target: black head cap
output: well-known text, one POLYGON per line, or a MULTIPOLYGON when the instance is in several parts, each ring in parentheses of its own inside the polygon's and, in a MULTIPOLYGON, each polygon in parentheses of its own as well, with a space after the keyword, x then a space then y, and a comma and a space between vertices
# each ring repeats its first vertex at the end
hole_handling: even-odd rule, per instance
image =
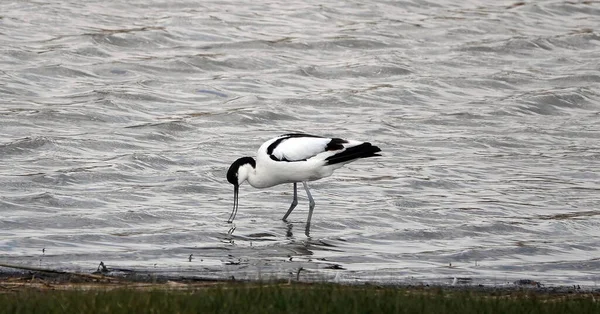
POLYGON ((236 187, 238 184, 238 169, 242 166, 246 164, 250 164, 254 169, 256 167, 256 163, 254 159, 251 157, 244 157, 237 159, 230 167, 227 173, 227 180, 236 187))

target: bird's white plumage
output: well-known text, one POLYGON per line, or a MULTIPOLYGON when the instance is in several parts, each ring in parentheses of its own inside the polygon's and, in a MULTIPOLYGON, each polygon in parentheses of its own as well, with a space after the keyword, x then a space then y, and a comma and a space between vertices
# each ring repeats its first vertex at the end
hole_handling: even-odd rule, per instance
POLYGON ((327 150, 327 146, 332 140, 332 138, 314 137, 288 137, 282 136, 269 141, 262 145, 258 152, 258 156, 268 154, 268 149, 271 144, 283 138, 273 150, 271 154, 279 160, 296 161, 300 161, 307 160, 314 157, 319 157, 319 159, 323 159, 340 152, 348 148, 362 144, 364 142, 346 140, 346 143, 342 143, 343 149, 327 150))
POLYGON ((333 138, 311 137, 291 137, 284 135, 265 142, 258 150, 257 153, 257 163, 255 169, 249 171, 247 179, 250 185, 257 188, 265 188, 284 183, 312 181, 330 176, 334 170, 339 168, 346 163, 327 165, 326 158, 340 153, 349 148, 362 144, 364 142, 354 141, 346 141, 342 144, 342 148, 333 150, 327 150, 327 144, 331 142, 333 138), (276 144, 271 153, 277 160, 272 159, 268 152, 270 146, 275 143, 276 144))
MULTIPOLYGON (((332 140, 329 138, 305 137, 296 137, 294 138, 287 138, 280 142, 272 152, 273 156, 280 160, 295 161, 302 161, 314 157, 318 154, 325 152, 326 146, 332 140)), ((267 154, 267 150, 268 146, 264 147, 264 145, 259 150, 258 154, 267 154)))

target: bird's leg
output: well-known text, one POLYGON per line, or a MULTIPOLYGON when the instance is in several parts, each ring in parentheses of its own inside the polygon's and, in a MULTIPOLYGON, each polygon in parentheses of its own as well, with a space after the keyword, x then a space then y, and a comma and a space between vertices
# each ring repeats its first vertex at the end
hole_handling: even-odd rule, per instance
POLYGON ((307 184, 306 182, 303 182, 303 185, 306 191, 308 199, 309 199, 309 211, 307 220, 306 225, 305 233, 307 237, 309 236, 310 226, 312 216, 315 205, 314 199, 312 197, 307 184))
POLYGON ((283 221, 287 221, 287 218, 291 213, 298 203, 297 194, 297 184, 295 181, 293 184, 294 191, 294 195, 293 200, 290 207, 282 219, 283 221))

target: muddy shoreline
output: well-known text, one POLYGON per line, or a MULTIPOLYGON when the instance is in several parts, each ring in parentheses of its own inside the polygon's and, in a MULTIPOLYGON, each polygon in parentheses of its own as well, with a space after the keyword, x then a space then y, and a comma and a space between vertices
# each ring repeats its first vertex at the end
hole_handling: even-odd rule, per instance
MULTIPOLYGON (((262 281, 232 279, 226 280, 193 276, 155 274, 150 272, 136 271, 104 273, 100 270, 92 273, 74 272, 14 265, 0 265, 0 293, 7 293, 28 290, 91 290, 95 289, 106 290, 123 288, 132 289, 169 289, 178 290, 193 289, 244 284, 266 284, 284 285, 297 284, 309 286, 315 284, 327 284, 327 282, 315 282, 299 281, 291 279, 262 281)), ((589 296, 595 300, 600 300, 600 287, 583 286, 579 285, 567 286, 546 286, 536 281, 525 279, 514 282, 513 285, 487 285, 466 283, 459 278, 458 283, 453 284, 425 283, 421 284, 405 283, 387 283, 383 282, 354 284, 387 287, 395 287, 412 291, 433 291, 441 289, 445 291, 465 291, 487 295, 509 295, 521 293, 531 293, 542 296, 552 297, 589 296)), ((354 285, 345 283, 343 285, 354 285)))

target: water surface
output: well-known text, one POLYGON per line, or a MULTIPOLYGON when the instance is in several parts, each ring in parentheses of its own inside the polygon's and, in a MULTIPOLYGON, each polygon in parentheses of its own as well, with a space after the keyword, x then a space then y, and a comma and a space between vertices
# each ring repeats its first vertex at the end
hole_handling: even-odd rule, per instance
POLYGON ((490 2, 486 1, 305 1, 301 3, 270 1, 136 1, 51 1, 39 2, 2 1, 0 8, 0 262, 93 272, 101 260, 110 268, 217 278, 298 278, 314 280, 400 282, 452 282, 454 277, 471 278, 473 283, 502 284, 525 278, 548 284, 596 284, 600 277, 600 66, 599 3, 587 1, 490 2), (291 202, 291 184, 260 191, 246 185, 241 187, 240 208, 232 235, 227 221, 232 205, 232 188, 224 177, 229 164, 240 156, 253 155, 262 142, 281 133, 301 132, 371 141, 383 149, 384 156, 350 164, 331 177, 310 184, 316 201, 311 240, 303 235, 308 205, 303 193, 289 225, 280 220, 291 202))

